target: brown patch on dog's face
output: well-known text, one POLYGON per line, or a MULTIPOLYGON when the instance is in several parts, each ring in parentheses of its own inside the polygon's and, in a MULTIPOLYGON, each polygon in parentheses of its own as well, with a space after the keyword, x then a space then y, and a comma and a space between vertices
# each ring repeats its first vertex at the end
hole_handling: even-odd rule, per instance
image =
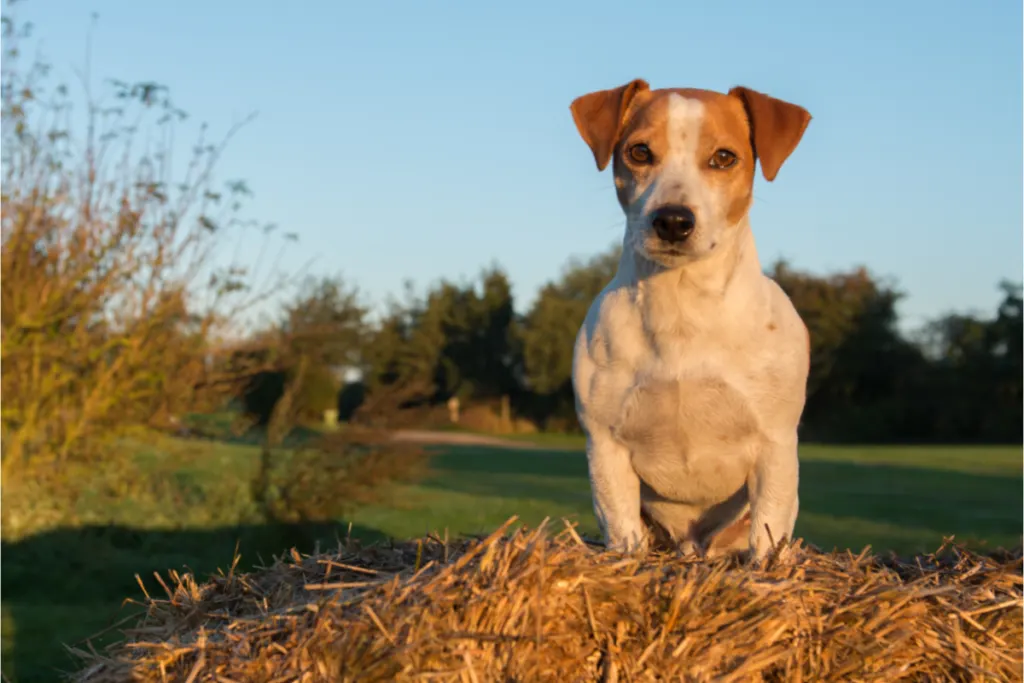
POLYGON ((751 204, 756 159, 750 140, 750 129, 742 107, 737 107, 736 98, 715 93, 705 101, 705 115, 701 133, 702 143, 698 163, 704 161, 703 173, 713 192, 721 197, 724 208, 724 219, 730 225, 735 225, 747 215, 751 204), (727 150, 736 155, 736 160, 732 167, 723 170, 711 167, 710 160, 718 150, 727 150))

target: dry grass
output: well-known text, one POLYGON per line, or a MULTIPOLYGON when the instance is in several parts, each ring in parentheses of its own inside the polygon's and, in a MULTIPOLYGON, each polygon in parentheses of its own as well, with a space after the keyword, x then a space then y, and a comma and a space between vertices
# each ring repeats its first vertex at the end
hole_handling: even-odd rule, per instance
POLYGON ((1022 552, 983 557, 957 548, 906 562, 863 554, 825 554, 796 545, 758 570, 739 566, 735 560, 685 560, 663 553, 640 559, 599 552, 570 528, 553 537, 543 529, 510 531, 514 518, 487 539, 450 542, 432 537, 400 545, 362 548, 347 541, 334 553, 284 556, 269 568, 250 574, 231 572, 199 585, 192 576, 172 574, 165 599, 149 599, 147 615, 126 633, 126 641, 103 654, 77 652, 85 660, 79 683, 122 681, 383 681, 388 680, 493 681, 773 681, 1020 680, 1022 663, 1022 552))

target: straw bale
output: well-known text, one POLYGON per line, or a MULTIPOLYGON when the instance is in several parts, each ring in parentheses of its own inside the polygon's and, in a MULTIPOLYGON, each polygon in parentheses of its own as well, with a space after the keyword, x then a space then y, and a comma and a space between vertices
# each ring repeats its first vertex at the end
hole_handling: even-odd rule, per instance
POLYGON ((701 559, 656 552, 640 557, 611 554, 580 538, 570 525, 559 534, 514 527, 514 518, 488 537, 447 542, 434 536, 406 543, 365 547, 346 541, 334 552, 304 556, 294 551, 253 573, 228 572, 200 584, 193 576, 171 573, 164 597, 147 599, 145 616, 105 653, 76 651, 84 667, 73 679, 81 683, 134 681, 241 682, 302 681, 562 681, 777 681, 1022 680, 1022 551, 981 556, 951 545, 934 554, 903 561, 865 553, 824 553, 796 544, 756 569, 735 558, 701 559))

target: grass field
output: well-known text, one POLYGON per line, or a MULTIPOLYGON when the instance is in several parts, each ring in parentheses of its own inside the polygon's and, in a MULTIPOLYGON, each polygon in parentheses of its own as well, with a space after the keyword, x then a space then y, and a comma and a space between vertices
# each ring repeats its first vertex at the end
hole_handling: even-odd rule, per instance
MULTIPOLYGON (((303 551, 345 532, 351 522, 353 535, 366 539, 415 536, 446 529, 452 534, 488 532, 514 513, 531 526, 547 517, 576 519, 584 532, 596 533, 580 440, 573 437, 530 436, 540 449, 449 447, 434 449, 430 474, 416 483, 388 485, 377 504, 358 507, 342 525, 268 526, 259 522, 247 484, 255 474, 258 451, 251 445, 169 440, 137 450, 139 470, 154 480, 175 482, 164 497, 127 493, 78 497, 80 526, 55 529, 3 544, 3 671, 13 681, 54 681, 54 669, 71 665, 60 643, 75 643, 133 614, 131 606, 121 608, 124 597, 142 597, 134 576, 140 574, 151 592, 163 592, 152 572, 188 566, 202 575, 228 566, 237 542, 245 566, 295 545, 303 551)), ((820 546, 859 549, 870 543, 876 551, 893 550, 905 553, 933 550, 947 534, 966 542, 1019 546, 1024 498, 1020 447, 870 448, 802 446, 800 535, 820 546)))

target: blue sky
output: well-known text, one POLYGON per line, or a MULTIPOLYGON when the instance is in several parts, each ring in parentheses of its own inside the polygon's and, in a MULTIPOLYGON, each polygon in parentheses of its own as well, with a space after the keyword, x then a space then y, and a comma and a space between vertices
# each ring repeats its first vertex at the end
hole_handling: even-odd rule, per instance
POLYGON ((1022 277, 1022 4, 1008 0, 968 2, 611 2, 312 2, 28 0, 18 12, 35 23, 41 51, 64 78, 83 65, 91 11, 98 14, 92 57, 93 79, 151 80, 170 86, 176 103, 220 133, 253 110, 259 115, 230 145, 219 175, 246 178, 256 194, 249 213, 301 236, 282 258, 292 271, 314 258, 313 272, 343 274, 378 302, 409 278, 422 287, 441 277, 473 277, 489 262, 501 262, 512 279, 521 309, 572 255, 587 256, 619 240, 623 224, 608 172, 599 175, 569 116, 568 103, 579 94, 643 77, 654 87, 689 86, 723 90, 739 83, 803 105, 815 116, 803 141, 773 184, 757 178, 753 224, 763 263, 785 256, 794 266, 821 272, 862 264, 897 281, 908 296, 901 309, 910 327, 947 310, 994 310, 999 279, 1022 277))

